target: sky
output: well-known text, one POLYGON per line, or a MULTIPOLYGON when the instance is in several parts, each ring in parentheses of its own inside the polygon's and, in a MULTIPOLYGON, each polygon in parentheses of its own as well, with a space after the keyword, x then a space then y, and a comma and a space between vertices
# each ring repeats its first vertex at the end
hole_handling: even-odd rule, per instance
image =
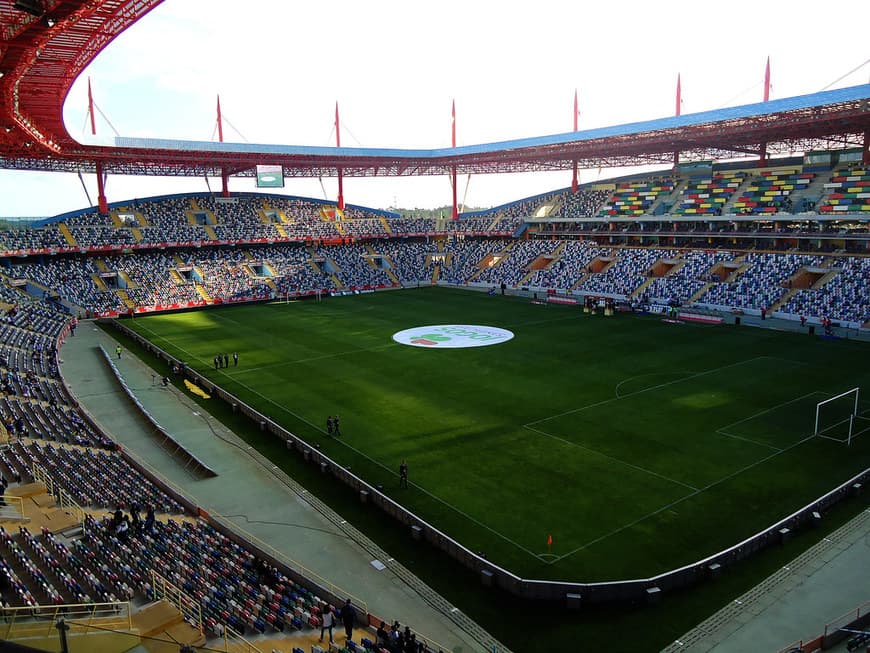
MULTIPOLYGON (((490 0, 443 0, 433 3, 386 0, 319 0, 315 2, 200 0, 165 0, 98 55, 72 87, 64 106, 65 125, 73 138, 86 143, 105 143, 116 135, 216 141, 216 98, 220 94, 225 141, 318 146, 334 146, 334 106, 340 104, 342 147, 440 148, 450 146, 451 102, 455 101, 458 146, 567 132, 573 129, 573 97, 578 91, 581 130, 673 115, 677 74, 682 77, 682 114, 762 101, 765 60, 770 57, 772 99, 867 83, 870 78, 870 43, 864 33, 870 22, 870 2, 845 2, 835 16, 824 13, 820 1, 734 0, 726 3, 542 0, 521 4, 490 0), (87 77, 91 78, 96 106, 97 137, 90 136, 87 114, 87 77)), ((0 171, 0 216, 49 216, 90 206, 78 175, 0 171)), ((348 179, 344 181, 345 202, 377 208, 435 208, 452 202, 448 177, 348 179)), ((461 205, 484 208, 570 185, 571 171, 460 177, 458 194, 461 205)), ((220 190, 220 179, 185 179, 112 175, 105 186, 109 202, 176 192, 220 190)), ((287 179, 283 194, 335 200, 338 186, 335 179, 287 179)), ((581 183, 630 171, 581 170, 581 183)), ((230 179, 230 191, 256 191, 253 179, 230 179)), ((91 202, 96 203, 96 178, 84 175, 91 202)))

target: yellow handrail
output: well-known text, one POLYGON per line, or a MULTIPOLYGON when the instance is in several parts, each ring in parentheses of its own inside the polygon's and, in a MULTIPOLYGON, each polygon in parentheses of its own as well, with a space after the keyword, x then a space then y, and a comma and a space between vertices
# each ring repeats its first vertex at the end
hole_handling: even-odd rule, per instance
POLYGON ((196 627, 203 634, 202 610, 200 603, 195 599, 187 594, 180 588, 175 585, 152 569, 152 586, 155 600, 163 599, 175 606, 182 614, 187 621, 196 627))
POLYGON ((45 486, 48 493, 54 496, 58 504, 58 506, 74 515, 77 521, 83 525, 87 514, 83 508, 73 499, 65 489, 55 482, 47 470, 36 464, 34 464, 31 471, 35 482, 42 482, 45 486))
POLYGON ((58 619, 63 617, 70 628, 71 632, 85 632, 95 625, 99 625, 102 629, 132 631, 132 611, 130 602, 113 602, 107 603, 72 604, 44 606, 28 606, 7 608, 1 611, 5 621, 0 628, 0 640, 13 640, 17 638, 48 636, 55 630, 58 619))
POLYGON ((20 514, 22 519, 26 517, 24 509, 24 503, 22 498, 17 496, 10 495, 4 494, 2 496, 2 500, 6 505, 14 508, 20 514))

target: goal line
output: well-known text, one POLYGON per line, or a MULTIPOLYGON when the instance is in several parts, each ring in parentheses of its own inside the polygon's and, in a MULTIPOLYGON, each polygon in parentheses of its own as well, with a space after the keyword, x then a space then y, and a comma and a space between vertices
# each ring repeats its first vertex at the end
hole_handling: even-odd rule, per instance
POLYGON ((870 430, 870 418, 864 417, 859 409, 860 393, 860 387, 855 387, 816 404, 814 435, 820 437, 850 444, 853 437, 870 430))

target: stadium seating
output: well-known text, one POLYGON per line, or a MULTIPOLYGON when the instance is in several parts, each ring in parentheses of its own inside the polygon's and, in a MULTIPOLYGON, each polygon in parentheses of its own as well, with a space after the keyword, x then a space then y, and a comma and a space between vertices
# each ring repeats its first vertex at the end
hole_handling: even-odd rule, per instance
POLYGON ((639 216, 647 213, 655 202, 661 197, 669 194, 674 191, 675 183, 673 179, 660 179, 652 178, 647 180, 632 181, 620 183, 609 199, 600 209, 598 215, 602 217, 621 218, 639 216))
POLYGON ((727 172, 690 178, 671 211, 675 215, 721 215, 725 204, 743 182, 745 175, 739 172, 727 172))
POLYGON ((826 193, 819 206, 819 211, 824 214, 855 213, 870 213, 870 168, 861 166, 852 168, 840 169, 835 172, 830 182, 825 184, 826 193))
POLYGON ((768 171, 750 180, 747 186, 743 188, 740 195, 732 205, 732 212, 740 214, 761 215, 773 215, 779 213, 792 213, 794 208, 789 195, 796 190, 803 190, 811 183, 815 176, 814 172, 786 171, 768 171))

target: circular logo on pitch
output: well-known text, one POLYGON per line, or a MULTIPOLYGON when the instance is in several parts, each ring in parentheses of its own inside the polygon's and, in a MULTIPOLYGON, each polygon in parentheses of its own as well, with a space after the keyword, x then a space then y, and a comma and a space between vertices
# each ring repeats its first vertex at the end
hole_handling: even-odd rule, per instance
POLYGON ((479 347, 503 343, 513 338, 514 334, 510 331, 496 327, 473 325, 432 325, 403 330, 396 333, 392 336, 393 340, 401 344, 437 349, 479 347))

